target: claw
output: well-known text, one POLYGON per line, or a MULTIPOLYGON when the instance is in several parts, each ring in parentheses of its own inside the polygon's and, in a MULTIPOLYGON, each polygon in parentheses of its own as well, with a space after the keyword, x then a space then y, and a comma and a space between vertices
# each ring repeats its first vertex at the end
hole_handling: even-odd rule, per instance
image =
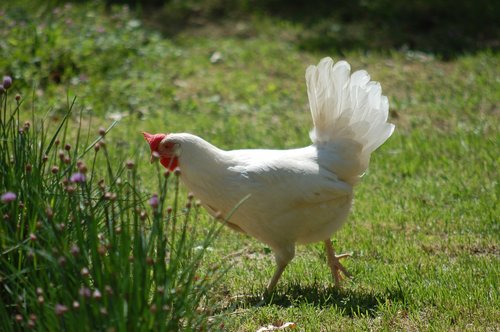
POLYGON ((345 277, 350 278, 352 276, 340 262, 340 259, 346 258, 351 256, 353 254, 349 253, 335 255, 331 241, 332 240, 325 240, 325 247, 327 255, 328 260, 328 264, 330 268, 335 284, 335 288, 340 288, 340 283, 345 277))

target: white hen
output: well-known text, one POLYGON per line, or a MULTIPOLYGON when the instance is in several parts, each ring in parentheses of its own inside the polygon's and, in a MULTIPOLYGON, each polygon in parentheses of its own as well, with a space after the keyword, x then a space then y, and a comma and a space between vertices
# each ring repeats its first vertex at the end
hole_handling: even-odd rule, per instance
POLYGON ((331 58, 323 58, 317 66, 310 66, 306 72, 309 102, 315 128, 310 133, 313 144, 304 148, 285 150, 268 150, 260 149, 224 151, 191 134, 144 134, 150 145, 152 152, 158 152, 162 165, 172 170, 178 166, 181 170, 181 180, 212 215, 227 216, 241 200, 249 195, 227 222, 227 226, 256 238, 271 247, 275 255, 277 268, 267 287, 268 292, 273 290, 286 266, 295 255, 295 245, 324 241, 331 271, 337 287, 342 277, 341 273, 349 275, 338 259, 348 255, 335 256, 330 238, 333 232, 340 228, 347 218, 353 200, 353 187, 368 167, 370 154, 390 137, 395 125, 387 123, 388 111, 388 99, 381 95, 380 83, 370 81, 370 77, 366 71, 358 71, 350 75, 350 65, 343 60, 335 64, 331 58))

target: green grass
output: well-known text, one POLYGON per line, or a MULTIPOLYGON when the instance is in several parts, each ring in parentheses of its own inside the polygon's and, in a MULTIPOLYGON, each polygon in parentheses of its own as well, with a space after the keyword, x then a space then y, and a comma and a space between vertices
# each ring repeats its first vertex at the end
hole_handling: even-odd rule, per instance
POLYGON ((9 96, 9 80, 5 78, 0 97, 1 111, 0 142, 1 146, 0 163, 2 193, 0 211, 3 217, 0 226, 0 327, 2 331, 33 329, 40 331, 66 330, 77 331, 109 330, 160 331, 177 330, 188 325, 191 329, 202 329, 213 324, 207 318, 212 302, 206 295, 223 270, 209 266, 203 272, 199 270, 206 249, 220 228, 216 226, 204 229, 197 227, 200 207, 190 196, 186 200, 179 197, 178 173, 171 174, 160 171, 157 164, 158 195, 149 193, 142 188, 134 161, 130 160, 118 162, 103 139, 116 123, 107 129, 101 128, 89 144, 81 133, 82 126, 71 128, 67 121, 74 107, 73 101, 53 134, 48 134, 47 122, 37 118, 33 109, 32 121, 20 122, 23 105, 21 98, 9 96), (75 138, 76 144, 68 143, 75 138))
MULTIPOLYGON (((259 297, 274 270, 274 259, 268 248, 252 239, 224 229, 211 247, 203 266, 225 263, 231 267, 207 297, 216 302, 207 314, 222 321, 226 331, 254 331, 264 325, 293 321, 299 331, 400 330, 497 330, 500 326, 500 289, 498 279, 500 272, 499 173, 499 57, 496 51, 482 50, 443 61, 437 56, 397 50, 343 50, 342 54, 303 50, 297 46, 304 27, 299 23, 256 15, 239 22, 205 23, 202 27, 182 30, 171 36, 164 36, 120 6, 105 14, 100 5, 86 5, 61 8, 50 15, 42 15, 43 10, 9 4, 3 9, 7 15, 0 15, 0 62, 1 73, 13 76, 14 84, 9 92, 10 104, 16 92, 24 99, 19 113, 20 123, 31 119, 32 106, 37 117, 44 117, 52 133, 66 113, 69 100, 76 96, 75 110, 68 119, 68 141, 77 138, 73 133, 81 126, 84 136, 102 126, 109 126, 117 116, 122 119, 105 137, 112 167, 119 169, 128 158, 136 161, 137 178, 145 195, 159 190, 155 167, 149 165, 148 149, 139 132, 192 132, 223 148, 287 148, 309 145, 308 132, 312 125, 308 111, 304 74, 305 68, 327 55, 348 60, 354 69, 365 69, 379 82, 390 99, 391 121, 397 125, 394 135, 373 155, 370 170, 356 189, 355 206, 347 224, 333 236, 335 250, 354 253, 345 264, 355 277, 340 290, 334 290, 321 244, 298 247, 297 255, 285 272, 272 299, 262 305, 259 297), (222 61, 214 64, 209 61, 214 51, 222 53, 222 61)), ((213 222, 204 212, 200 212, 199 224, 208 229, 213 222)), ((99 161, 93 171, 106 175, 106 162, 99 161)))

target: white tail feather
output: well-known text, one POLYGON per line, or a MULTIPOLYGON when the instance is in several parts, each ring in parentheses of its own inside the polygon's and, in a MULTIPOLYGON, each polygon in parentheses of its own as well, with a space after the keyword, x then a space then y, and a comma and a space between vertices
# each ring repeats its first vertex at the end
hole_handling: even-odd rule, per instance
POLYGON ((387 122, 389 106, 387 97, 382 95, 382 89, 378 82, 370 81, 370 76, 366 71, 362 70, 357 71, 350 75, 351 67, 346 61, 340 61, 334 64, 332 58, 323 58, 317 66, 308 66, 306 73, 306 78, 310 108, 314 124, 314 128, 310 134, 312 141, 317 145, 331 144, 333 149, 344 152, 345 158, 354 159, 351 164, 355 163, 357 167, 349 167, 350 171, 348 176, 352 176, 354 172, 358 176, 362 174, 368 166, 371 153, 386 141, 391 135, 395 126, 387 122), (353 151, 348 151, 350 146, 353 151))

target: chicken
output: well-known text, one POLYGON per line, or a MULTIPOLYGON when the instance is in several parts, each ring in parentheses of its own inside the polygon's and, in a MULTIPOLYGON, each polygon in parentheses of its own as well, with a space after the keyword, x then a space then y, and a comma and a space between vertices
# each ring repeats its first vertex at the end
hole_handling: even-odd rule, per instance
POLYGON ((267 294, 274 289, 286 266, 294 258, 296 245, 324 241, 328 262, 336 287, 340 285, 341 279, 350 275, 339 261, 348 254, 335 255, 330 238, 345 222, 351 208, 353 197, 353 188, 368 167, 371 153, 387 140, 393 132, 395 126, 387 122, 389 105, 387 97, 381 95, 381 87, 379 83, 371 81, 367 72, 362 70, 350 74, 350 65, 344 61, 334 62, 329 58, 323 58, 317 66, 309 66, 306 72, 307 90, 314 127, 310 134, 312 145, 302 148, 285 150, 251 149, 226 151, 218 148, 199 137, 187 133, 153 134, 143 133, 150 145, 151 153, 157 153, 163 166, 170 170, 180 167, 182 181, 212 216, 221 216, 230 228, 253 237, 268 245, 275 255, 276 269, 266 289, 267 294))

